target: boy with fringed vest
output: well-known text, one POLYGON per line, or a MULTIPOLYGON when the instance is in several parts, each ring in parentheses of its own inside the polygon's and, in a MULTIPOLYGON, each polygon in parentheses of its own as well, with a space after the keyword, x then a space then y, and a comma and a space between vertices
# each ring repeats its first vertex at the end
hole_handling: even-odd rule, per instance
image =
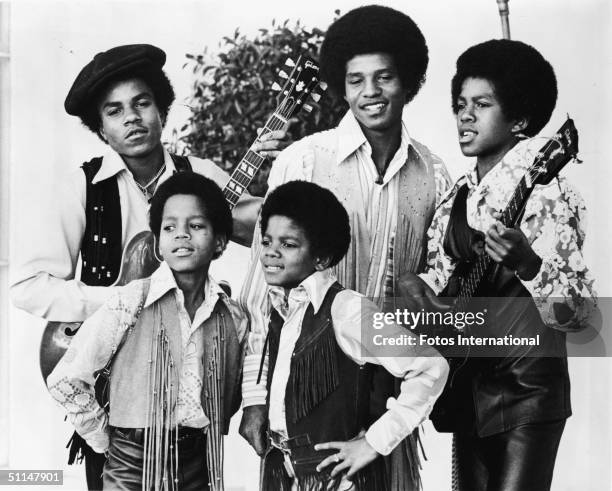
POLYGON ((48 379, 49 390, 68 412, 69 418, 81 435, 96 452, 105 452, 108 457, 103 473, 104 489, 140 490, 144 489, 223 490, 223 434, 227 433, 230 419, 240 404, 240 380, 246 330, 245 317, 208 273, 211 261, 221 255, 232 232, 232 217, 221 190, 213 181, 195 173, 185 172, 174 175, 160 186, 151 203, 150 226, 157 240, 162 263, 150 278, 134 281, 122 288, 82 325, 67 352, 48 379), (110 410, 108 414, 97 403, 94 393, 95 373, 110 368, 110 410))
MULTIPOLYGON (((387 455, 427 417, 446 380, 448 368, 446 361, 431 347, 406 346, 394 351, 383 348, 374 351, 367 340, 368 322, 380 312, 374 304, 354 291, 343 288, 335 279, 330 269, 346 254, 351 237, 347 212, 332 192, 313 183, 294 181, 280 186, 269 195, 262 209, 261 219, 262 247, 261 261, 266 281, 270 286, 271 313, 268 333, 261 364, 268 358, 267 384, 268 440, 263 466, 262 490, 386 490, 388 480, 382 455, 387 455), (371 369, 375 363, 402 380, 399 397, 388 399, 386 413, 373 415, 370 410, 371 369)), ((411 332, 392 323, 375 332, 384 337, 412 336, 411 332)))

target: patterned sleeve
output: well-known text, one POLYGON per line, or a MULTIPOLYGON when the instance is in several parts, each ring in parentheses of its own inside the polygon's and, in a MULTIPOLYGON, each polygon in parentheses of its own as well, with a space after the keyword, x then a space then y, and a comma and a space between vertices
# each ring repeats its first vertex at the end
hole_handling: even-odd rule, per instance
POLYGON ((96 400, 94 387, 95 383, 94 373, 104 367, 113 355, 130 324, 129 313, 136 310, 132 305, 138 306, 140 297, 132 299, 120 290, 109 299, 103 306, 84 322, 74 337, 69 348, 47 379, 48 388, 51 394, 67 411, 69 421, 73 424, 76 430, 96 452, 102 453, 108 449, 108 416, 96 400))
POLYGON ((547 186, 538 186, 529 201, 521 227, 536 254, 542 258, 542 265, 539 272, 534 279, 522 282, 534 299, 544 322, 550 327, 565 331, 575 331, 587 327, 596 309, 596 294, 593 288, 594 281, 584 262, 582 249, 585 237, 586 219, 586 209, 582 197, 562 177, 547 186))

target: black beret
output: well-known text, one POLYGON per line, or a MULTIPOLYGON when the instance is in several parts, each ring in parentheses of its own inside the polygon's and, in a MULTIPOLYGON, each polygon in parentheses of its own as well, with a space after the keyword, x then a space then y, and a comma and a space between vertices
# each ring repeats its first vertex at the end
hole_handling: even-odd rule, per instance
POLYGON ((65 109, 68 114, 77 116, 81 115, 93 96, 102 88, 106 82, 120 74, 136 70, 157 71, 162 69, 166 59, 166 55, 164 51, 154 46, 146 44, 134 44, 115 47, 103 52, 96 54, 92 61, 87 64, 78 75, 69 91, 64 104, 65 109))

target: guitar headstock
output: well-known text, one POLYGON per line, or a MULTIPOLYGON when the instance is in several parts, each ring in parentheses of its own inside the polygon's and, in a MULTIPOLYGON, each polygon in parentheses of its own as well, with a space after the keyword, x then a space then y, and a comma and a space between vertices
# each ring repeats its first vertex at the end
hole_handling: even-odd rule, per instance
POLYGON ((578 147, 578 133, 576 128, 572 119, 568 118, 555 135, 538 153, 530 170, 531 179, 533 184, 547 184, 558 175, 561 170, 567 163, 573 159, 577 159, 578 147))
POLYGON ((311 112, 312 106, 306 103, 310 97, 316 102, 320 99, 322 91, 326 90, 326 84, 320 81, 319 74, 319 66, 311 59, 305 56, 300 56, 296 62, 290 59, 284 64, 292 70, 288 75, 284 69, 279 72, 279 76, 286 81, 282 87, 277 82, 271 87, 279 92, 277 98, 278 106, 275 112, 277 114, 286 120, 294 116, 302 109, 311 112))

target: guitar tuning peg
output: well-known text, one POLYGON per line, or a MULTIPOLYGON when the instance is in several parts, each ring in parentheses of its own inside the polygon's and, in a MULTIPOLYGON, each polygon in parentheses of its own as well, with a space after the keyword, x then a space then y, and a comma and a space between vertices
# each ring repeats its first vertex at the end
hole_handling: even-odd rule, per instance
POLYGON ((315 102, 319 102, 319 101, 321 97, 321 95, 316 93, 314 93, 312 94, 312 98, 315 102))
POLYGON ((278 83, 274 82, 271 88, 275 91, 280 91, 282 88, 278 83))
POLYGON ((303 109, 310 113, 313 109, 313 107, 308 104, 304 104, 303 108, 305 108, 303 109))
POLYGON ((290 58, 289 58, 285 61, 285 65, 290 67, 294 67, 295 66, 295 62, 290 58))
POLYGON ((288 78, 288 74, 283 70, 280 70, 279 72, 279 76, 284 79, 287 79, 288 78))
POLYGON ((325 82, 321 81, 320 83, 319 81, 319 86, 323 91, 327 90, 328 86, 329 85, 325 82))

